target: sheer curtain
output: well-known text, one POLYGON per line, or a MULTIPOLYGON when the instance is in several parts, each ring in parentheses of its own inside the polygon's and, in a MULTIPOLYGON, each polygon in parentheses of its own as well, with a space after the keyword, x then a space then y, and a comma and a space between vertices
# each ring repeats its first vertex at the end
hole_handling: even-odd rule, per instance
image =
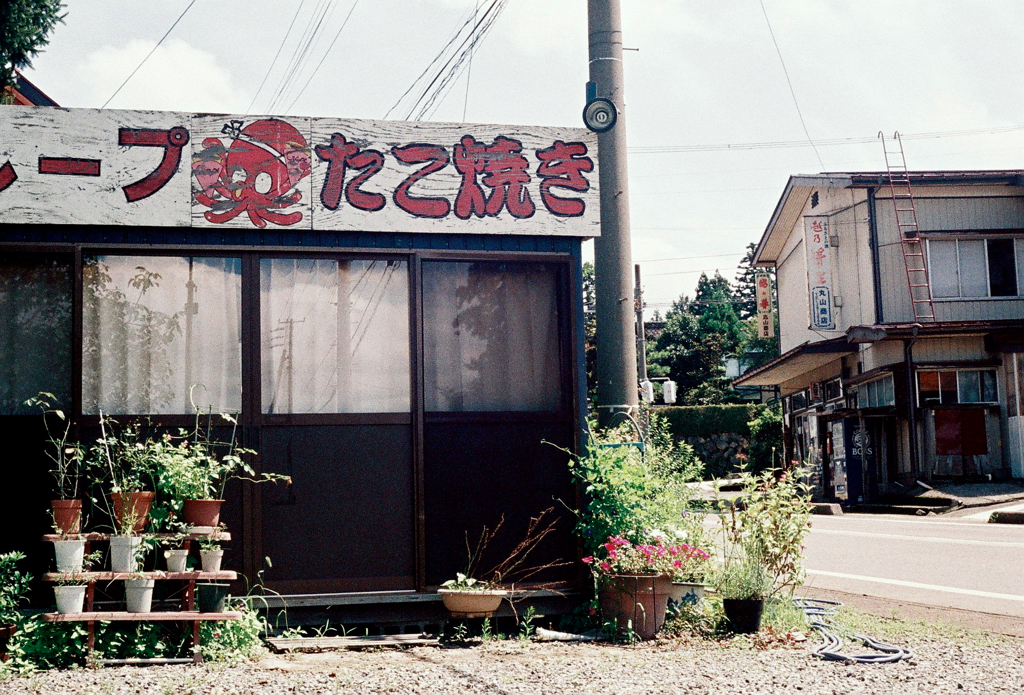
POLYGON ((409 412, 411 405, 408 265, 403 260, 264 259, 261 263, 261 356, 262 409, 266 413, 370 413, 409 412))
POLYGON ((72 298, 71 268, 69 261, 39 254, 6 254, 0 261, 0 415, 29 413, 38 414, 38 410, 25 407, 23 402, 41 391, 53 393, 60 407, 67 408, 71 405, 72 298))
POLYGON ((558 326, 557 267, 536 263, 454 262, 424 262, 423 269, 425 403, 427 411, 555 411, 562 401, 558 326))
POLYGON ((241 351, 240 347, 241 261, 237 258, 110 256, 86 258, 83 276, 83 412, 121 414, 187 414, 193 412, 193 404, 205 411, 236 412, 241 408, 241 351))

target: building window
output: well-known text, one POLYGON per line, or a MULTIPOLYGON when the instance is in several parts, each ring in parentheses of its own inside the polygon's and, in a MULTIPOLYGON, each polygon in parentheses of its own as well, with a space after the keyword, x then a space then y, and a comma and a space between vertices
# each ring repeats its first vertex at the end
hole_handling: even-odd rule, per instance
POLYGON ((1024 239, 999 238, 977 239, 928 239, 929 271, 933 297, 937 299, 969 299, 993 297, 1016 297, 1024 295, 1024 239))
POLYGON ((995 370, 919 370, 918 375, 918 405, 923 406, 948 405, 976 403, 998 403, 995 370))
POLYGON ((260 260, 261 313, 262 411, 268 414, 328 414, 408 412, 411 406, 411 389, 408 262, 400 260, 273 259, 260 260))
POLYGON ((73 289, 70 259, 47 255, 17 254, 5 252, 0 259, 0 374, 0 415, 34 414, 38 412, 24 405, 24 401, 42 391, 53 394, 61 408, 69 408, 71 403, 72 301, 73 289))
POLYGON ((889 374, 882 377, 856 386, 856 401, 858 409, 883 407, 895 405, 893 376, 889 374))
POLYGON ((538 263, 440 262, 423 262, 424 360, 425 410, 436 412, 499 411, 558 411, 562 403, 559 329, 558 266, 538 263))
POLYGON ((794 412, 806 409, 807 407, 807 391, 805 390, 792 395, 792 407, 794 412))
POLYGON ((241 351, 240 346, 241 258, 107 255, 85 258, 83 272, 83 306, 82 409, 85 414, 190 414, 196 406, 206 411, 237 412, 241 407, 241 351))
POLYGON ((843 395, 841 383, 841 380, 837 378, 824 382, 824 397, 826 401, 832 401, 841 398, 843 395))

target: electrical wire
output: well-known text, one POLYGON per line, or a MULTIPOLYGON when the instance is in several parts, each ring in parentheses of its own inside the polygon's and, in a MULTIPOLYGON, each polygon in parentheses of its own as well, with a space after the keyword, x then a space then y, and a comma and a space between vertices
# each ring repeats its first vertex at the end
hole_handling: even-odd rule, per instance
MULTIPOLYGON (((474 51, 470 51, 469 58, 466 74, 466 88, 463 107, 462 122, 464 123, 466 120, 468 105, 468 99, 470 88, 472 61, 474 51)), ((474 0, 474 21, 479 11, 479 0, 474 0)))
MULTIPOLYGON (((704 152, 733 150, 777 149, 807 147, 812 145, 808 140, 798 140, 796 141, 767 141, 743 143, 730 143, 699 145, 662 145, 629 147, 627 151, 631 154, 671 154, 693 152, 704 152)), ((903 140, 944 138, 988 134, 1000 134, 1024 130, 1024 126, 1017 125, 1002 127, 929 132, 914 134, 900 134, 903 140)), ((877 144, 877 133, 871 136, 819 139, 812 142, 819 146, 831 146, 865 144, 877 144)))
POLYGON ((288 87, 295 79, 314 41, 324 25, 324 21, 331 6, 331 0, 322 0, 314 9, 299 40, 296 45, 286 68, 279 81, 267 110, 271 114, 277 107, 283 99, 288 87))
POLYGON ((289 105, 287 110, 290 111, 309 85, 327 58, 348 22, 360 0, 355 0, 333 39, 319 62, 299 92, 289 105))
POLYGON ((295 13, 272 61, 262 81, 246 111, 247 116, 251 112, 254 105, 275 66, 300 14, 306 0, 300 0, 295 13))
POLYGON ((759 0, 760 5, 763 13, 774 45, 780 61, 798 116, 808 142, 809 142, 822 169, 825 170, 826 168, 815 145, 810 135, 803 116, 787 69, 779 46, 766 11, 763 0, 759 0))
POLYGON ((105 108, 148 60, 170 34, 185 15, 192 7, 197 0, 192 0, 167 31, 152 49, 132 72, 107 100, 100 108, 105 108))

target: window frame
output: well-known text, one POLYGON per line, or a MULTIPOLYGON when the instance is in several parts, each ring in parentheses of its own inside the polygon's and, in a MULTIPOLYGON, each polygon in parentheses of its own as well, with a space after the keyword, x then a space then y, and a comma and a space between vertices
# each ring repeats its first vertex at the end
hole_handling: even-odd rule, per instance
MULTIPOLYGON (((917 407, 922 408, 930 408, 954 406, 988 406, 1001 404, 998 371, 995 367, 954 368, 928 368, 915 370, 915 377, 914 382, 917 407), (982 400, 966 402, 961 399, 960 374, 963 372, 973 372, 982 373, 987 372, 993 374, 993 381, 995 400, 982 400), (940 393, 940 402, 936 403, 931 402, 923 403, 921 399, 920 377, 922 373, 935 373, 940 393), (943 372, 955 374, 956 394, 956 403, 941 403, 942 385, 942 376, 943 372)), ((983 398, 985 391, 984 385, 979 375, 979 396, 983 398)))
POLYGON ((1018 261, 1024 257, 1024 237, 1012 234, 975 236, 955 235, 949 236, 936 234, 925 237, 929 284, 934 287, 935 272, 932 264, 933 254, 931 247, 931 242, 954 242, 957 268, 957 296, 937 297, 932 290, 932 302, 994 301, 1012 301, 1024 299, 1024 288, 1020 280, 1024 273, 1018 261), (1007 239, 1013 241, 1014 253, 1011 258, 1014 265, 1014 274, 1017 279, 1017 294, 992 296, 992 271, 989 258, 989 241, 1007 239), (963 272, 960 248, 960 241, 983 241, 985 269, 985 284, 986 294, 982 296, 963 296, 963 272))

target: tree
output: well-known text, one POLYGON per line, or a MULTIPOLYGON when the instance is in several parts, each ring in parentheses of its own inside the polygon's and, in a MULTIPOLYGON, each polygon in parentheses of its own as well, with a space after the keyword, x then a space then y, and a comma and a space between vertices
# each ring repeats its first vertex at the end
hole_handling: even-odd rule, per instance
POLYGON ((596 296, 594 268, 594 264, 586 261, 583 265, 583 294, 584 316, 585 361, 587 380, 587 396, 591 403, 596 403, 597 378, 596 373, 596 296))
POLYGON ((734 306, 740 319, 745 320, 756 316, 756 298, 755 275, 757 271, 752 265, 753 257, 757 247, 756 243, 750 243, 743 258, 740 263, 735 280, 735 286, 734 295, 737 301, 734 306))
POLYGON ((64 6, 61 0, 4 0, 0 5, 0 90, 9 86, 14 86, 14 70, 29 67, 32 59, 37 55, 40 49, 48 43, 48 35, 53 28, 65 18, 62 12, 64 6))

